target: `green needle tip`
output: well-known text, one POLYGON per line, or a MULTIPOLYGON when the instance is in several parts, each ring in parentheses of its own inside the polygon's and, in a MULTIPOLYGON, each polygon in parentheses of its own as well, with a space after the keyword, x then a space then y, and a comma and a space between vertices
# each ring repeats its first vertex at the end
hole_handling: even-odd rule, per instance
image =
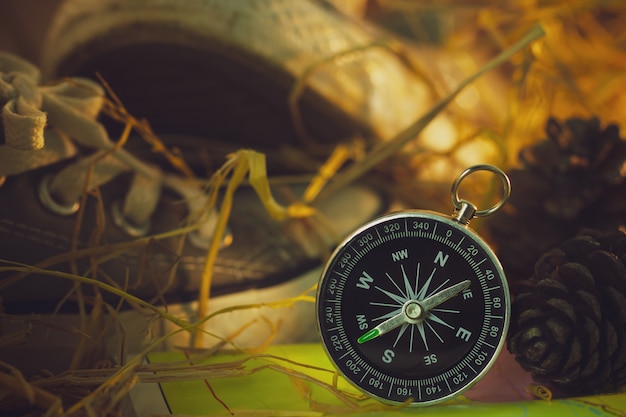
POLYGON ((360 345, 371 340, 379 336, 380 335, 380 331, 375 328, 370 330, 358 338, 357 341, 360 345))

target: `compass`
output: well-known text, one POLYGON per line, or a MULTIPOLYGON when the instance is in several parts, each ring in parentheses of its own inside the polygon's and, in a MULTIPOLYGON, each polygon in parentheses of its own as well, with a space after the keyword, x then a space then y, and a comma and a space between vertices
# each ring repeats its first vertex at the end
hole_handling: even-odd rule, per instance
POLYGON ((365 393, 386 403, 407 403, 416 406, 438 403, 459 395, 484 376, 496 359, 504 343, 510 315, 510 299, 506 279, 500 263, 492 250, 468 225, 471 218, 491 215, 503 206, 510 193, 510 180, 501 170, 490 165, 477 165, 464 170, 452 185, 452 199, 455 210, 451 216, 423 210, 406 210, 385 215, 365 224, 345 239, 332 254, 325 266, 318 288, 316 309, 318 326, 324 348, 333 363, 344 377, 365 393), (458 189, 463 178, 477 171, 490 171, 501 180, 503 187, 502 199, 490 209, 479 210, 470 202, 458 198, 458 189))

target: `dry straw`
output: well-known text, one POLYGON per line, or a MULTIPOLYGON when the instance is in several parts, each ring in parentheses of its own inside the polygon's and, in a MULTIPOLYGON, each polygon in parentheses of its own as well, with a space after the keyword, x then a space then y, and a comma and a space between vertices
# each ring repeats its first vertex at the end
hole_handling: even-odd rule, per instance
MULTIPOLYGON (((382 410, 390 408, 341 391, 337 386, 335 373, 331 384, 312 378, 305 370, 318 367, 264 354, 263 349, 272 341, 272 336, 260 343, 257 350, 249 350, 245 359, 207 365, 198 362, 225 347, 239 349, 233 339, 248 329, 249 323, 242 323, 240 330, 229 337, 219 337, 208 330, 212 319, 226 312, 263 307, 285 308, 301 302, 314 302, 313 289, 285 300, 264 304, 243 305, 208 314, 213 267, 222 234, 230 213, 233 192, 243 183, 253 187, 273 218, 302 217, 317 219, 319 215, 309 207, 310 203, 334 193, 394 157, 436 117, 451 105, 460 92, 487 72, 504 63, 512 63, 514 77, 510 111, 503 123, 504 128, 491 134, 503 153, 512 152, 540 129, 544 115, 578 109, 615 115, 616 87, 626 84, 626 55, 619 49, 626 36, 618 40, 606 39, 606 32, 595 24, 593 4, 587 1, 552 2, 550 6, 538 6, 533 2, 505 2, 485 0, 472 6, 479 28, 501 52, 446 94, 424 115, 397 136, 368 150, 358 146, 340 145, 313 178, 302 200, 286 207, 278 204, 271 194, 272 179, 267 177, 264 155, 250 150, 235 151, 205 184, 208 197, 207 211, 217 209, 219 213, 217 232, 208 251, 198 303, 198 319, 175 317, 168 312, 130 294, 125 287, 85 276, 53 271, 54 266, 87 258, 97 263, 120 255, 129 250, 157 245, 164 238, 179 237, 182 246, 186 234, 197 228, 197 219, 189 219, 188 225, 167 233, 105 246, 96 239, 91 247, 60 254, 37 265, 18 264, 9 260, 0 260, 0 272, 13 274, 0 282, 0 290, 31 273, 51 276, 76 283, 73 292, 59 302, 59 308, 70 297, 80 305, 82 328, 68 328, 37 317, 26 318, 4 315, 3 319, 27 323, 20 332, 0 332, 0 349, 19 345, 28 339, 30 325, 48 326, 83 336, 75 351, 70 369, 56 375, 46 374, 29 379, 10 363, 0 362, 0 410, 10 410, 16 414, 45 415, 119 415, 121 402, 136 383, 235 378, 266 370, 287 375, 295 391, 309 404, 310 412, 282 410, 238 410, 237 415, 320 415, 382 410), (152 317, 154 321, 165 320, 178 327, 173 333, 154 338, 140 354, 128 360, 121 345, 121 363, 90 362, 89 350, 104 336, 103 327, 119 329, 115 323, 123 302, 152 317), (195 335, 195 345, 186 351, 194 360, 174 363, 146 364, 142 359, 180 331, 195 335), (312 393, 311 386, 317 386, 331 393, 338 400, 331 404, 319 402, 312 393), (103 302, 102 292, 119 296, 120 303, 112 306, 103 302), (596 76, 590 77, 590 62, 605 62, 605 66, 595 66, 596 76), (85 285, 93 289, 94 296, 86 298, 80 289, 85 285), (585 26, 586 37, 566 25, 585 26), (267 364, 247 367, 254 359, 263 359, 267 364), (560 50, 557 46, 566 40, 573 48, 560 50), (223 203, 217 207, 218 192, 223 203)), ((168 149, 151 130, 148 123, 129 114, 114 93, 109 89, 104 113, 126 126, 117 146, 122 147, 131 131, 136 131, 179 172, 190 181, 198 181, 182 158, 168 149)), ((289 98, 293 119, 301 135, 306 136, 298 109, 298 101, 309 76, 322 66, 334 64, 330 58, 310 68, 295 85, 289 98)), ((403 0, 380 0, 382 7, 420 13, 422 2, 403 0)), ((438 2, 440 12, 447 12, 467 2, 451 1, 438 2)), ((392 48, 390 44, 380 43, 363 48, 392 48)), ((226 413, 231 412, 228 404, 223 404, 226 413)), ((599 2, 612 8, 613 2, 599 2)), ((83 226, 78 221, 75 234, 83 226)), ((170 279, 175 279, 173 264, 170 279)))

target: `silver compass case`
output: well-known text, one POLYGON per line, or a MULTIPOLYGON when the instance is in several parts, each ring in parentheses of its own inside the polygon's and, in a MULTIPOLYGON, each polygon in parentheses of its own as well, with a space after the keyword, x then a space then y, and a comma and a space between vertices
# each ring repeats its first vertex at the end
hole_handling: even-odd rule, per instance
POLYGON ((504 199, 489 210, 477 211, 472 204, 458 198, 457 192, 461 179, 473 172, 486 169, 483 165, 465 170, 453 185, 453 200, 456 210, 453 216, 420 210, 407 210, 385 215, 366 224, 347 237, 332 253, 321 276, 317 297, 317 321, 322 343, 330 359, 345 378, 365 393, 386 403, 402 404, 408 401, 415 406, 438 403, 460 395, 485 375, 496 359, 504 343, 510 316, 510 296, 505 274, 498 259, 486 242, 466 225, 472 217, 489 215, 502 206, 510 191, 509 179, 496 167, 486 166, 503 180, 504 199))

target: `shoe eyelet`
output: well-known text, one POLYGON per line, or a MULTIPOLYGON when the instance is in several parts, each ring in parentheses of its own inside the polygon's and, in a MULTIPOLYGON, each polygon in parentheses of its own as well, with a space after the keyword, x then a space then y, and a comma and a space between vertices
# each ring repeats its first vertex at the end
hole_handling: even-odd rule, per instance
POLYGON ((75 214, 79 210, 80 206, 79 200, 72 204, 68 205, 61 204, 54 200, 49 190, 49 184, 51 180, 52 176, 48 175, 41 180, 38 191, 38 195, 41 202, 45 207, 54 213, 60 215, 67 216, 75 214))
POLYGON ((133 237, 141 237, 147 235, 151 227, 150 221, 146 221, 143 225, 136 225, 128 221, 122 211, 122 205, 120 201, 115 201, 112 205, 111 209, 112 211, 112 218, 115 225, 117 226, 130 236, 133 237))

